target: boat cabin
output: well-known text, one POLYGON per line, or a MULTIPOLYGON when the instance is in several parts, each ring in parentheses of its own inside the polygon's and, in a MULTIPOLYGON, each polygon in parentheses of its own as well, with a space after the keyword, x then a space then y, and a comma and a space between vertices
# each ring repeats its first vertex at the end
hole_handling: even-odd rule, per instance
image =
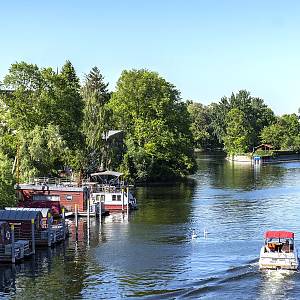
POLYGON ((265 238, 265 252, 272 252, 289 253, 294 251, 294 234, 293 232, 285 231, 267 231, 264 236, 265 238))
POLYGON ((92 173, 88 181, 83 184, 89 188, 91 195, 91 205, 100 205, 104 204, 104 209, 110 211, 114 210, 119 211, 135 209, 137 208, 137 203, 135 198, 130 190, 128 185, 121 179, 123 175, 122 173, 111 171, 103 171, 105 172, 92 173))

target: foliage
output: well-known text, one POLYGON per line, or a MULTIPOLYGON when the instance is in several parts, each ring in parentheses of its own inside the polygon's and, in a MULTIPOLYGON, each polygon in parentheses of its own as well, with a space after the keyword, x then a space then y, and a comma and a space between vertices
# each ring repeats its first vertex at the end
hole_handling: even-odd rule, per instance
POLYGON ((181 102, 179 93, 174 86, 161 77, 157 73, 143 70, 123 71, 117 83, 116 91, 113 95, 109 104, 114 114, 114 119, 119 129, 125 130, 127 134, 126 141, 127 151, 123 160, 122 169, 134 179, 143 181, 160 179, 186 175, 194 170, 195 166, 195 162, 192 151, 192 136, 189 129, 190 125, 189 115, 187 111, 187 105, 181 102))
POLYGON ((15 204, 16 202, 14 187, 15 181, 13 176, 12 173, 13 164, 11 160, 5 155, 0 151, 0 208, 4 208, 6 206, 11 206, 15 204))
POLYGON ((104 82, 104 78, 97 67, 94 67, 85 77, 84 84, 81 90, 84 102, 83 117, 83 123, 82 128, 86 146, 86 154, 85 156, 89 158, 86 162, 86 166, 90 169, 95 169, 101 164, 103 156, 102 153, 105 146, 103 136, 109 129, 109 123, 111 114, 107 104, 110 99, 110 94, 107 89, 108 84, 104 82))
MULTIPOLYGON (((267 106, 262 99, 251 96, 249 92, 244 90, 240 90, 237 94, 232 93, 231 98, 223 97, 218 104, 211 104, 212 114, 211 118, 212 122, 211 125, 214 133, 218 140, 224 142, 228 134, 225 129, 231 129, 226 125, 228 113, 233 109, 237 109, 242 112, 243 112, 246 126, 248 127, 247 139, 248 145, 247 145, 250 149, 258 144, 261 130, 265 127, 271 125, 275 121, 275 117, 273 111, 269 108, 267 106)), ((247 147, 241 147, 245 149, 247 147)), ((242 145, 244 143, 241 141, 242 145)), ((232 132, 229 134, 232 135, 232 132)), ((238 139, 238 136, 235 137, 238 139)))
POLYGON ((261 134, 261 138, 262 142, 272 144, 275 149, 289 150, 300 151, 300 124, 298 116, 295 114, 286 114, 281 117, 277 118, 277 122, 263 129, 261 134))
POLYGON ((82 120, 82 101, 79 91, 80 85, 73 66, 68 60, 63 67, 60 73, 56 73, 50 68, 45 68, 39 69, 36 65, 30 64, 24 62, 12 64, 7 75, 5 76, 1 96, 0 108, 5 114, 5 121, 1 123, 1 142, 0 149, 11 158, 15 158, 17 145, 20 150, 20 166, 21 175, 25 176, 48 173, 63 167, 65 163, 72 164, 75 158, 65 154, 74 152, 78 149, 83 147, 82 138, 80 131, 82 120))
POLYGON ((194 143, 194 147, 203 150, 208 150, 217 149, 221 147, 221 145, 215 135, 212 128, 212 111, 211 106, 206 106, 200 103, 197 103, 192 101, 188 101, 188 111, 190 115, 192 121, 191 128, 190 128, 193 135, 194 143))
POLYGON ((228 113, 226 119, 226 134, 224 138, 224 142, 225 150, 230 154, 244 153, 248 151, 250 136, 251 132, 251 128, 243 111, 236 108, 232 108, 228 113))

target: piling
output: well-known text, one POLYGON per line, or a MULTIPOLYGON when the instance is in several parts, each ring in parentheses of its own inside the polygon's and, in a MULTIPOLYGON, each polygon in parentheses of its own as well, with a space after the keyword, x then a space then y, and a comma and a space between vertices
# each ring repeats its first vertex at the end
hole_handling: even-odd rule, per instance
POLYGON ((31 223, 32 239, 32 253, 35 254, 35 228, 34 219, 31 219, 31 223))
POLYGON ((62 211, 62 218, 63 232, 63 239, 66 239, 66 232, 65 217, 65 209, 63 206, 62 211))
POLYGON ((78 230, 78 213, 77 204, 75 204, 75 220, 76 234, 78 230))
POLYGON ((48 246, 51 247, 51 215, 49 212, 47 216, 48 233, 48 246))
POLYGON ((87 217, 88 225, 89 227, 90 219, 90 199, 88 196, 87 201, 87 217))
POLYGON ((124 210, 124 189, 122 186, 122 213, 124 210))
POLYGON ((127 187, 127 217, 128 219, 129 207, 129 187, 127 187))
POLYGON ((12 263, 15 264, 15 243, 14 228, 14 224, 12 224, 11 227, 11 251, 12 259, 12 263))
POLYGON ((102 217, 102 201, 100 201, 99 210, 99 219, 101 225, 102 217))

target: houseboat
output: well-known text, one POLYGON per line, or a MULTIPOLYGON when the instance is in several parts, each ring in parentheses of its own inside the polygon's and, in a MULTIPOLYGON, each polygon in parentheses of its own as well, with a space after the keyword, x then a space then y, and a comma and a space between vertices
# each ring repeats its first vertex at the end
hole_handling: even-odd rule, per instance
POLYGON ((31 211, 15 210, 0 210, 0 221, 6 221, 10 226, 14 224, 14 233, 16 240, 30 240, 30 245, 33 249, 33 246, 52 246, 57 242, 56 237, 56 232, 52 230, 52 223, 51 216, 48 220, 48 228, 42 228, 43 221, 43 217, 41 211, 31 211))
MULTIPOLYGON (((79 187, 78 183, 61 178, 35 178, 26 183, 16 185, 16 191, 19 202, 18 207, 37 208, 50 208, 52 212, 54 219, 61 217, 63 207, 65 210, 65 216, 73 216, 76 210, 79 216, 87 216, 87 207, 90 206, 90 216, 94 216, 98 213, 99 208, 89 202, 90 196, 90 191, 88 186, 80 185, 79 187)), ((102 204, 101 212, 104 216, 107 212, 102 204)))
POLYGON ((260 269, 274 269, 297 270, 299 265, 297 249, 294 242, 294 233, 287 231, 267 231, 264 236, 265 240, 264 244, 261 249, 260 254, 259 265, 260 269))
POLYGON ((125 183, 121 178, 123 174, 118 172, 110 171, 104 171, 90 174, 89 180, 82 184, 89 188, 91 196, 91 204, 95 206, 99 205, 104 203, 105 210, 112 211, 117 211, 132 210, 137 209, 137 203, 136 199, 133 194, 130 190, 130 186, 125 184, 125 183))
POLYGON ((76 208, 80 212, 86 211, 87 207, 87 200, 89 196, 89 191, 87 187, 78 186, 78 183, 62 181, 56 178, 34 178, 31 182, 27 183, 19 184, 16 186, 16 190, 19 201, 19 206, 34 208, 50 208, 55 218, 61 215, 63 206, 67 212, 74 212, 76 208))

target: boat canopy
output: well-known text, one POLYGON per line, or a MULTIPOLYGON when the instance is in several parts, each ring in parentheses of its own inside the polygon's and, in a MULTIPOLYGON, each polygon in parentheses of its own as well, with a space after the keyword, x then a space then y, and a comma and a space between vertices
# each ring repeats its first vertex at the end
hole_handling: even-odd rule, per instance
POLYGON ((102 172, 94 173, 90 174, 91 177, 100 176, 112 176, 119 177, 123 175, 123 173, 112 171, 106 171, 102 172))
POLYGON ((292 239, 294 238, 294 234, 293 232, 285 231, 267 231, 264 236, 266 237, 264 238, 288 238, 292 239))

